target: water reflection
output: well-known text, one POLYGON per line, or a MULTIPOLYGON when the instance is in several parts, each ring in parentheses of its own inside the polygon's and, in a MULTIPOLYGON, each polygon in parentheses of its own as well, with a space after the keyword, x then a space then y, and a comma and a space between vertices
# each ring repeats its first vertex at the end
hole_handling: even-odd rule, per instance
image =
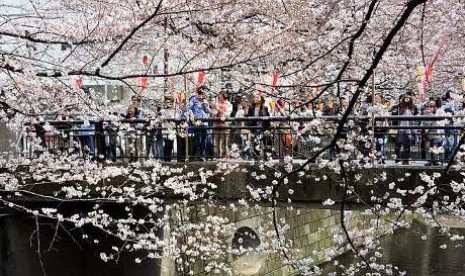
MULTIPOLYGON (((413 232, 404 230, 392 235, 382 238, 381 243, 383 247, 383 252, 382 263, 388 263, 398 267, 400 271, 405 271, 407 275, 418 276, 450 276, 465 275, 465 249, 463 240, 452 241, 447 237, 439 232, 439 228, 430 228, 426 229, 417 229, 413 232), (427 239, 423 240, 421 235, 426 235, 427 239), (447 248, 443 249, 445 244, 447 248)), ((337 259, 341 264, 348 265, 354 260, 352 254, 345 254, 337 259)), ((460 235, 465 235, 465 229, 454 229, 450 232, 460 235)), ((327 267, 324 271, 334 271, 334 267, 327 267)), ((362 271, 354 275, 365 275, 362 271)))

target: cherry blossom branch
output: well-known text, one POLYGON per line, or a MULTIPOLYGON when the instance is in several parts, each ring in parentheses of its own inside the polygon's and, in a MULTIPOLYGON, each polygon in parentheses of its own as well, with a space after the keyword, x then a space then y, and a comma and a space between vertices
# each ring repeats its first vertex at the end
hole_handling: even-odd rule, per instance
POLYGON ((283 77, 287 77, 306 70, 320 60, 329 55, 342 45, 344 43, 348 40, 351 39, 351 36, 349 36, 344 38, 324 53, 311 61, 304 66, 304 67, 297 70, 293 71, 289 73, 284 74, 283 77))
POLYGON ((42 258, 41 247, 40 228, 38 218, 36 215, 35 220, 36 229, 37 247, 37 252, 41 269, 44 276, 48 276, 47 275, 42 258))
POLYGON ((110 55, 101 65, 100 68, 104 68, 113 58, 124 46, 132 37, 137 31, 157 16, 162 4, 163 0, 160 0, 154 12, 147 18, 137 26, 125 37, 121 43, 110 55))
POLYGON ((55 226, 54 233, 48 247, 47 252, 50 252, 53 246, 54 241, 55 242, 58 232, 58 230, 60 226, 60 223, 57 219, 55 226))
MULTIPOLYGON (((362 79, 357 90, 350 101, 348 107, 338 124, 335 135, 329 144, 317 152, 310 158, 296 169, 294 169, 290 172, 285 174, 279 178, 278 183, 273 188, 271 195, 271 199, 273 211, 273 222, 277 221, 275 217, 277 216, 276 211, 276 198, 279 187, 283 185, 286 178, 301 171, 303 171, 306 166, 317 159, 319 155, 320 155, 328 149, 335 146, 337 141, 339 140, 342 134, 344 126, 350 113, 353 109, 362 91, 362 87, 364 87, 370 78, 396 34, 402 27, 408 19, 415 8, 427 0, 411 0, 403 11, 401 16, 384 40, 382 45, 375 55, 374 60, 362 79)), ((354 45, 356 38, 362 34, 363 30, 366 26, 377 1, 378 0, 373 0, 370 5, 370 7, 365 18, 366 19, 357 33, 351 41, 351 45, 348 52, 349 59, 342 68, 338 76, 339 79, 347 67, 352 55, 354 45)), ((279 243, 283 243, 280 239, 279 243)))
POLYGON ((426 62, 424 48, 424 25, 426 10, 426 1, 423 5, 421 19, 421 23, 420 42, 420 46, 422 61, 423 66, 426 66, 426 62))
POLYGON ((369 270, 371 268, 367 259, 359 253, 348 232, 347 228, 345 224, 345 205, 349 188, 349 182, 347 178, 347 173, 345 167, 344 161, 340 160, 339 161, 339 165, 341 169, 341 177, 343 181, 344 189, 342 196, 342 200, 340 206, 340 221, 341 227, 353 251, 355 252, 356 256, 360 257, 366 265, 369 270))
MULTIPOLYGON (((58 78, 68 76, 83 75, 81 76, 97 77, 102 79, 113 80, 118 80, 118 81, 130 79, 134 79, 142 77, 155 78, 162 78, 180 76, 201 72, 208 72, 221 70, 248 63, 254 60, 258 60, 265 57, 269 55, 268 53, 261 55, 257 56, 251 59, 242 60, 222 65, 216 66, 212 66, 177 72, 165 74, 147 74, 143 73, 137 74, 131 74, 116 76, 109 74, 102 74, 99 69, 95 71, 75 70, 69 71, 64 73, 62 72, 52 72, 54 73, 40 72, 36 73, 36 76, 41 77, 47 77, 58 78)), ((0 65, 0 69, 4 69, 10 72, 17 73, 24 73, 24 70, 20 68, 17 68, 7 63, 0 65)))
POLYGON ((59 45, 80 45, 89 44, 97 42, 98 41, 93 40, 89 40, 85 39, 77 41, 68 41, 62 40, 64 41, 48 39, 35 38, 32 33, 30 34, 26 34, 26 35, 8 32, 4 31, 0 31, 0 36, 5 36, 23 39, 31 42, 38 43, 46 44, 59 45))

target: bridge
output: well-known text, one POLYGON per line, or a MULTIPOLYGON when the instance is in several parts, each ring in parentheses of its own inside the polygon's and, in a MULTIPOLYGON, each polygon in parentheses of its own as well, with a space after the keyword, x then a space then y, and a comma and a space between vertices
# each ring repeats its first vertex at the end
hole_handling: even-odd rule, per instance
MULTIPOLYGON (((276 170, 284 172, 283 165, 290 164, 296 169, 319 150, 326 147, 334 134, 333 124, 339 119, 336 115, 316 118, 302 117, 253 117, 241 118, 184 120, 169 118, 157 118, 153 120, 87 121, 74 120, 37 122, 26 123, 21 133, 17 136, 14 151, 6 153, 11 160, 34 160, 43 156, 74 162, 80 160, 96 164, 96 168, 135 168, 149 171, 156 165, 184 174, 192 174, 191 181, 199 181, 199 172, 211 171, 206 181, 216 184, 214 189, 209 189, 210 196, 220 200, 234 200, 240 198, 254 199, 247 188, 265 188, 271 185, 276 170)), ((362 116, 349 118, 343 138, 346 143, 337 150, 342 152, 350 165, 350 185, 356 187, 357 194, 347 199, 351 203, 368 202, 372 194, 364 193, 372 190, 362 186, 376 178, 383 172, 389 176, 382 179, 387 183, 403 178, 402 173, 419 179, 421 173, 439 172, 451 163, 451 159, 459 153, 459 140, 463 131, 462 116, 362 116), (407 131, 412 140, 411 146, 400 148, 398 137, 407 131), (442 140, 441 145, 433 145, 431 141, 442 140), (440 146, 436 154, 432 147, 440 146)), ((320 203, 330 198, 338 202, 341 197, 341 175, 330 167, 336 167, 336 147, 330 147, 305 169, 305 178, 291 174, 289 181, 296 193, 280 198, 284 203, 289 200, 312 203, 320 203)), ((175 192, 163 182, 173 176, 159 176, 158 182, 159 188, 158 195, 169 201, 185 199, 187 195, 175 192)), ((31 193, 53 195, 63 185, 32 185, 31 193)), ((123 183, 137 186, 140 181, 121 176, 116 176, 104 185, 123 183)), ((32 184, 27 166, 18 164, 27 182, 32 184)), ((412 185, 419 181, 405 181, 412 185)), ((73 185, 69 179, 63 182, 73 185)), ((198 189, 205 189, 203 184, 198 189)), ((461 161, 456 157, 454 162, 461 161)))
MULTIPOLYGON (((255 117, 233 118, 203 118, 188 120, 166 118, 108 121, 84 121, 80 120, 27 122, 16 141, 15 153, 28 158, 33 158, 45 152, 56 154, 76 155, 82 158, 91 158, 97 161, 111 161, 115 163, 124 163, 153 159, 163 162, 175 162, 206 161, 232 159, 236 161, 263 160, 273 159, 282 160, 287 156, 297 160, 305 160, 313 153, 327 145, 334 134, 334 124, 341 118, 337 116, 315 117, 255 117)), ((424 165, 434 158, 438 161, 436 165, 444 165, 452 156, 453 151, 458 145, 463 128, 463 116, 359 116, 349 118, 343 137, 347 144, 355 145, 348 158, 354 160, 369 156, 373 164, 392 164, 392 161, 403 162, 413 162, 412 165, 424 165), (408 133, 411 145, 401 150, 398 140, 403 133, 408 133), (430 153, 433 146, 443 147, 443 151, 439 154, 430 153), (439 139, 441 143, 431 143, 439 139)), ((336 149, 330 148, 322 154, 321 159, 335 159, 336 149)))
MULTIPOLYGON (((63 121, 29 122, 15 138, 16 144, 4 153, 9 163, 3 165, 2 173, 13 173, 21 182, 20 186, 2 190, 0 200, 42 214, 43 210, 54 210, 63 215, 92 213, 96 206, 116 219, 127 217, 126 208, 130 208, 135 218, 144 218, 149 210, 141 199, 156 199, 160 206, 178 206, 173 209, 182 212, 192 221, 202 221, 204 216, 220 214, 234 223, 235 235, 246 229, 255 231, 266 224, 265 229, 272 229, 272 213, 268 207, 275 206, 278 217, 288 219, 290 227, 289 236, 302 251, 300 257, 311 257, 319 262, 326 259, 333 245, 332 234, 338 226, 341 208, 350 211, 348 228, 364 232, 371 217, 362 214, 364 209, 378 209, 388 206, 392 207, 402 195, 403 206, 430 206, 440 198, 432 195, 424 202, 421 197, 428 194, 430 179, 436 179, 441 198, 448 195, 452 200, 455 195, 450 185, 453 180, 461 184, 463 177, 460 170, 450 170, 448 174, 442 173, 458 150, 459 140, 462 130, 458 118, 448 117, 354 117, 343 134, 353 147, 345 150, 349 166, 344 177, 335 159, 337 149, 329 148, 313 163, 305 164, 302 173, 292 174, 276 191, 275 202, 271 197, 277 176, 303 165, 310 156, 329 143, 334 131, 331 127, 338 117, 313 118, 232 118, 221 121, 209 119, 188 122, 174 119, 103 121, 63 121), (417 136, 418 142, 411 146, 409 160, 396 156, 396 138, 402 130, 409 130, 417 136), (447 139, 449 155, 445 151, 432 159, 427 146, 419 142, 426 134, 447 139), (40 163, 60 159, 59 165, 74 164, 62 168, 49 164, 51 170, 39 179, 34 177, 35 171, 43 169, 40 163), (262 211, 243 211, 229 208, 239 202, 259 206, 262 211), (214 142, 229 141, 226 154, 215 149, 214 142), (417 122, 407 127, 399 122, 406 121, 417 122), (441 120, 445 125, 432 124, 441 120), (84 178, 72 178, 83 173, 84 178), (81 167, 87 166, 87 174, 81 167)), ((87 226, 85 231, 97 237, 103 247, 89 247, 89 240, 76 234, 74 227, 58 229, 63 241, 54 244, 62 253, 46 253, 45 264, 51 275, 60 275, 59 264, 64 262, 62 254, 66 256, 67 266, 79 268, 75 256, 80 256, 81 261, 99 269, 101 275, 131 275, 135 270, 140 275, 174 275, 173 264, 166 260, 148 261, 142 266, 134 265, 133 259, 139 257, 137 253, 127 255, 120 260, 129 271, 125 271, 119 266, 104 266, 97 259, 104 247, 119 242, 87 226), (81 252, 72 244, 86 244, 81 252)), ((8 211, 3 213, 0 241, 2 264, 0 268, 12 275, 35 275, 42 270, 36 254, 25 241, 39 230, 52 245, 58 222, 43 219, 32 221, 8 211), (19 264, 26 258, 31 265, 27 270, 19 264), (12 254, 20 249, 22 254, 12 254)), ((289 269, 276 260, 264 260, 257 258, 258 268, 263 275, 286 275, 283 271, 289 269)), ((240 258, 233 261, 231 266, 240 271, 246 262, 240 258)), ((194 269, 196 275, 202 275, 202 265, 194 269)), ((158 230, 156 237, 171 235, 158 230)), ((174 219, 169 225, 173 228, 179 223, 174 219)), ((168 212, 163 207, 156 214, 168 212)), ((75 269, 76 273, 92 275, 75 269)))

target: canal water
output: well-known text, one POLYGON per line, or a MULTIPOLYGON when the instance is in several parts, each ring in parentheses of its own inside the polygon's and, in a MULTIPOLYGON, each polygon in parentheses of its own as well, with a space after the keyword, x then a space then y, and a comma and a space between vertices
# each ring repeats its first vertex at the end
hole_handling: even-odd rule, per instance
MULTIPOLYGON (((417 227, 411 230, 402 230, 393 235, 386 236, 381 239, 382 251, 383 255, 378 263, 389 264, 399 268, 399 271, 405 271, 406 275, 417 276, 454 276, 465 275, 465 241, 459 237, 465 235, 465 229, 451 229, 451 233, 458 235, 459 239, 452 240, 448 237, 440 232, 440 228, 435 228, 421 229, 417 227)), ((352 254, 348 253, 338 258, 337 261, 342 264, 347 265, 355 260, 352 254)), ((334 266, 332 264, 324 270, 330 271, 334 271, 334 266)), ((364 275, 364 271, 360 271, 354 275, 364 275)), ((397 272, 392 275, 398 275, 397 272)))

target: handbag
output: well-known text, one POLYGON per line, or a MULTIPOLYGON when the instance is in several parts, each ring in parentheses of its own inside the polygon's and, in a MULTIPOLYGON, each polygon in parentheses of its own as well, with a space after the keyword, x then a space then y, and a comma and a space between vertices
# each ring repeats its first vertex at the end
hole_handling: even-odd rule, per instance
POLYGON ((293 145, 293 139, 292 134, 290 130, 286 130, 282 133, 281 137, 282 143, 284 147, 285 148, 289 150, 292 149, 293 145))

